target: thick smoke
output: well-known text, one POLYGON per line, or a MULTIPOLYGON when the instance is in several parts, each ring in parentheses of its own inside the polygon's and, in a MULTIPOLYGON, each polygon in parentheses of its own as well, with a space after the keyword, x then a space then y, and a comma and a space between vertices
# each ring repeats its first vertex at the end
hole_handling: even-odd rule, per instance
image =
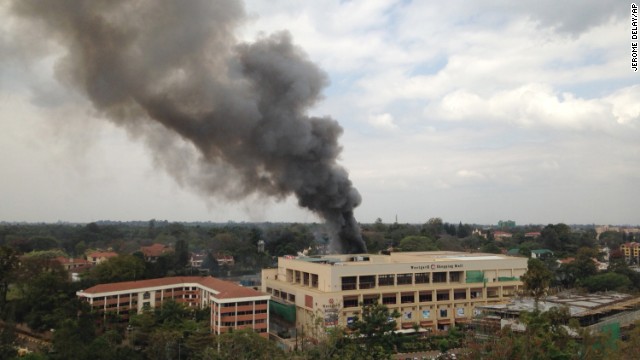
POLYGON ((343 130, 336 121, 328 117, 309 117, 306 113, 319 99, 327 81, 327 76, 292 43, 289 34, 284 32, 262 38, 254 43, 239 43, 233 35, 245 16, 242 4, 229 0, 140 0, 136 1, 110 0, 75 1, 55 0, 15 0, 13 10, 45 31, 48 36, 64 47, 66 55, 58 62, 56 70, 60 79, 88 97, 99 112, 112 121, 128 129, 134 136, 143 138, 151 146, 158 162, 178 180, 210 195, 236 199, 255 194, 284 198, 294 192, 300 205, 314 211, 327 221, 335 238, 339 239, 337 250, 350 253, 367 251, 352 211, 362 201, 344 169, 336 163, 341 148, 337 140, 343 130), (184 146, 176 146, 175 134, 197 149, 198 157, 193 165, 184 146))

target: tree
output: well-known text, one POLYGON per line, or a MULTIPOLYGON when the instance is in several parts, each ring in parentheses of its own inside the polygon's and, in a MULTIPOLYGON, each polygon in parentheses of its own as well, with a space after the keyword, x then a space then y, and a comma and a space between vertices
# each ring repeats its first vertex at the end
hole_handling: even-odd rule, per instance
POLYGON ((189 263, 189 256, 190 258, 188 244, 184 239, 178 239, 175 243, 175 250, 174 254, 175 260, 175 269, 179 271, 184 269, 189 263))
POLYGON ((0 315, 3 315, 4 313, 6 302, 6 298, 10 282, 11 282, 14 271, 16 268, 18 263, 18 259, 14 249, 4 246, 0 246, 0 315))
POLYGON ((469 225, 467 224, 462 225, 461 221, 456 229, 456 234, 458 238, 463 238, 467 237, 471 235, 471 229, 469 225))
POLYGON ((0 359, 13 359, 17 355, 16 344, 17 337, 16 337, 14 324, 9 324, 7 323, 0 326, 0 359))
POLYGON ((285 357, 284 352, 273 343, 267 339, 262 337, 250 328, 241 330, 224 333, 215 337, 214 341, 217 345, 219 350, 209 349, 205 351, 206 357, 208 359, 222 360, 223 359, 252 360, 262 360, 281 359, 285 357))
POLYGON ((161 307, 156 309, 156 320, 158 323, 172 327, 179 325, 186 316, 188 312, 185 306, 171 299, 163 302, 161 307))
POLYGON ((397 326, 396 319, 401 315, 395 310, 392 312, 384 305, 377 303, 369 305, 362 306, 362 316, 354 316, 354 321, 349 325, 349 329, 353 330, 355 339, 361 339, 363 347, 360 350, 363 359, 390 359, 399 341, 399 335, 394 332, 397 326))
POLYGON ((400 241, 399 246, 400 250, 409 252, 414 251, 435 251, 439 249, 435 244, 432 238, 425 236, 413 236, 408 236, 404 238, 400 241))
POLYGON ((442 233, 444 229, 442 219, 438 217, 434 218, 430 218, 423 226, 423 227, 422 231, 425 235, 433 237, 431 238, 436 238, 442 233))
POLYGON ((586 278, 581 281, 581 285, 587 288, 591 292, 605 291, 609 290, 624 291, 629 289, 632 284, 631 280, 624 275, 616 273, 610 272, 606 272, 608 273, 594 275, 586 278))
POLYGON ((536 304, 536 308, 540 298, 545 295, 552 279, 552 274, 545 266, 543 262, 537 259, 528 259, 528 269, 521 279, 523 281, 525 290, 534 297, 536 304))
POLYGON ((135 280, 142 278, 145 271, 145 262, 138 257, 131 255, 120 255, 109 259, 99 264, 90 271, 87 278, 98 283, 106 283, 135 280))

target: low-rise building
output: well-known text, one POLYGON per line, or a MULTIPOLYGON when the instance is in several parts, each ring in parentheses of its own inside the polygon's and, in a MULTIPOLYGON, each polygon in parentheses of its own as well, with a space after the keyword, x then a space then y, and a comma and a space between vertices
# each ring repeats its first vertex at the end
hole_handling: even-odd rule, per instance
POLYGON ((361 311, 361 306, 376 303, 384 304, 391 310, 397 310, 401 315, 397 326, 402 329, 445 330, 454 325, 468 323, 476 313, 476 306, 504 302, 516 294, 522 285, 520 278, 527 270, 527 259, 494 254, 450 252, 441 251, 393 253, 386 255, 331 255, 311 257, 298 257, 290 256, 278 258, 278 269, 265 269, 262 273, 262 291, 272 295, 272 326, 313 334, 319 323, 322 330, 336 325, 345 326, 361 311))
POLYGON ((87 259, 91 264, 96 265, 109 259, 117 256, 119 255, 115 252, 111 251, 95 251, 87 255, 87 259))
POLYGON ((160 256, 173 251, 173 249, 168 245, 156 243, 148 246, 140 246, 140 250, 143 255, 145 261, 150 262, 156 262, 160 256))
POLYGON ((611 292, 607 293, 578 294, 565 293, 544 297, 537 302, 531 298, 515 298, 504 304, 493 304, 477 307, 481 314, 474 321, 477 329, 482 327, 496 331, 506 326, 511 326, 513 330, 525 330, 525 325, 518 320, 523 311, 531 312, 537 309, 544 312, 554 308, 566 308, 570 317, 577 320, 582 328, 585 328, 593 332, 597 332, 606 327, 613 325, 619 329, 632 326, 640 319, 640 297, 620 293, 611 292))
POLYGON ((80 274, 85 272, 91 269, 94 265, 94 263, 82 258, 57 257, 55 260, 62 265, 64 269, 68 272, 70 280, 75 282, 80 280, 80 274))
POLYGON ((101 312, 106 316, 110 313, 117 315, 123 319, 127 319, 130 314, 138 313, 144 310, 162 306, 163 302, 172 300, 193 308, 211 307, 210 326, 214 334, 220 334, 234 329, 251 328, 264 337, 268 337, 269 309, 269 296, 256 290, 212 277, 191 277, 173 277, 105 284, 97 285, 88 289, 77 292, 77 296, 89 303, 93 310, 101 312))

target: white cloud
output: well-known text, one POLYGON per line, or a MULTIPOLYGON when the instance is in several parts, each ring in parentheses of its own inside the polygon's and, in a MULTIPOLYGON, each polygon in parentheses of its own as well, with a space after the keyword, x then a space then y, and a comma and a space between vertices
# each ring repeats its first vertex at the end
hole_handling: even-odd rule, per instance
POLYGON ((373 126, 379 129, 384 130, 391 130, 398 129, 391 114, 387 113, 383 113, 385 114, 371 115, 369 118, 369 123, 373 126))

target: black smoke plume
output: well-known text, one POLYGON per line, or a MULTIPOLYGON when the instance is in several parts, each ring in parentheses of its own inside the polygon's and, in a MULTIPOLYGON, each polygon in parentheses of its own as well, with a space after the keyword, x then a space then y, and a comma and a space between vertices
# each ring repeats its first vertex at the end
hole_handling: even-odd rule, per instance
POLYGON ((86 0, 15 0, 12 6, 14 12, 32 21, 33 26, 44 30, 48 37, 64 48, 65 56, 58 61, 56 72, 62 81, 88 97, 100 114, 128 130, 133 136, 144 139, 152 148, 156 161, 181 183, 191 186, 207 194, 234 200, 254 194, 284 198, 293 193, 301 206, 310 209, 325 219, 338 242, 336 250, 349 253, 367 251, 352 212, 361 200, 345 169, 336 163, 342 149, 337 140, 343 130, 334 119, 327 117, 309 117, 306 112, 321 98, 321 91, 327 84, 327 77, 300 49, 293 45, 289 33, 283 32, 261 38, 254 43, 240 43, 233 34, 245 18, 242 3, 230 0, 86 0), (176 133, 183 142, 175 142, 176 133))

